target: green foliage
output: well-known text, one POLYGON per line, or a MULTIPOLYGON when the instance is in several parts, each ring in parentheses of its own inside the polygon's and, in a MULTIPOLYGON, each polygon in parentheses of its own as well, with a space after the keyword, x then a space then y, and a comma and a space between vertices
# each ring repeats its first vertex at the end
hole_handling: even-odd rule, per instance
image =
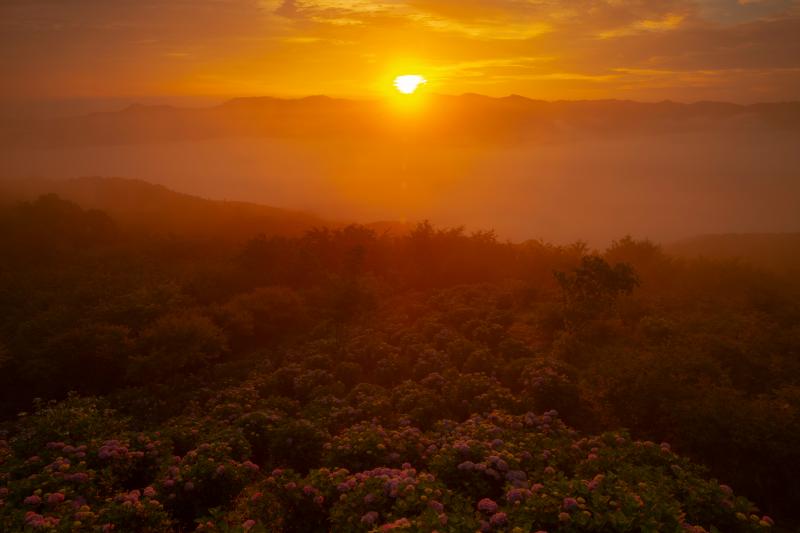
POLYGON ((631 293, 640 282, 632 267, 625 263, 618 263, 612 266, 599 256, 592 255, 583 257, 580 266, 571 272, 556 272, 555 276, 560 286, 565 306, 565 312, 568 324, 579 325, 584 321, 602 316, 608 316, 610 310, 619 296, 631 293))
POLYGON ((162 317, 142 332, 139 338, 138 347, 140 355, 132 358, 129 371, 133 379, 140 382, 163 379, 169 376, 202 368, 221 357, 227 350, 224 333, 209 319, 197 313, 187 312, 177 312, 162 317))
POLYGON ((77 251, 89 250, 108 245, 118 236, 118 231, 113 221, 106 213, 95 210, 84 210, 75 204, 61 199, 54 194, 40 196, 35 202, 22 204, 0 211, 0 228, 13 228, 13 230, 0 232, 0 243, 8 260, 22 266, 58 260, 64 256, 77 251))
POLYGON ((734 263, 674 261, 653 244, 624 238, 601 255, 588 255, 586 245, 503 244, 491 233, 469 234, 422 224, 406 235, 381 235, 363 226, 315 231, 296 238, 257 238, 238 253, 214 244, 108 233, 103 217, 51 199, 3 213, 4 242, 22 255, 0 266, 0 409, 0 530, 123 531, 411 531, 767 531, 773 520, 711 476, 726 480, 790 526, 797 517, 792 498, 800 489, 800 383, 800 297, 787 282, 734 263), (26 244, 46 230, 54 235, 26 244))

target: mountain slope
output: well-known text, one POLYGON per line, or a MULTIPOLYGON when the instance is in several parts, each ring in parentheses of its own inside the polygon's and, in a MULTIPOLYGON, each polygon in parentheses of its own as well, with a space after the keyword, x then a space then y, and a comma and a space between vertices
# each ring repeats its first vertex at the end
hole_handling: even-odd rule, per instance
POLYGON ((84 177, 66 180, 32 179, 0 180, 0 202, 7 203, 32 200, 43 194, 54 193, 83 207, 105 211, 124 226, 131 226, 162 234, 169 233, 192 237, 217 238, 229 241, 248 238, 260 233, 275 235, 298 235, 313 227, 331 224, 313 215, 250 203, 211 200, 176 192, 165 187, 134 179, 91 177, 84 177))

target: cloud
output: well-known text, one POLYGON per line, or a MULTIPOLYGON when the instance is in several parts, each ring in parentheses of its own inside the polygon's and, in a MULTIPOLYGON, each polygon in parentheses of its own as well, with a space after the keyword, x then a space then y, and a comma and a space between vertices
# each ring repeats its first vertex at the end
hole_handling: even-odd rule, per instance
POLYGON ((626 26, 609 30, 602 31, 597 35, 603 39, 607 39, 624 36, 633 35, 641 33, 657 31, 667 31, 677 29, 686 18, 685 15, 677 14, 669 14, 660 19, 648 19, 636 21, 626 26))
POLYGON ((769 93, 770 77, 774 80, 774 99, 796 98, 800 84, 800 0, 169 0, 6 0, 0 3, 0 68, 4 73, 1 94, 44 94, 55 90, 153 92, 167 86, 182 91, 279 91, 264 81, 266 71, 286 84, 280 93, 300 94, 339 90, 342 86, 371 87, 395 66, 417 65, 442 84, 431 88, 443 92, 468 92, 472 87, 489 88, 499 94, 514 92, 544 97, 565 95, 611 97, 623 92, 646 96, 649 89, 671 87, 679 94, 704 94, 711 87, 724 88, 719 95, 741 94, 744 100, 757 84, 760 98, 769 93))

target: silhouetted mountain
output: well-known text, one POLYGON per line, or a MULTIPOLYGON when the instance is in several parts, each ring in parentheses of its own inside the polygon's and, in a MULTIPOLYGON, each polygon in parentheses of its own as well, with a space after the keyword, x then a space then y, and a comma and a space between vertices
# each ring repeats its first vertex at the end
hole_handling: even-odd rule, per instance
POLYGON ((0 146, 81 146, 245 137, 301 138, 360 138, 371 139, 407 135, 409 128, 416 128, 413 135, 445 142, 461 142, 473 140, 500 142, 554 141, 574 138, 695 131, 704 129, 765 127, 800 131, 800 102, 743 105, 715 102, 685 104, 672 102, 648 103, 609 100, 544 102, 513 95, 502 99, 466 93, 460 96, 433 95, 419 98, 418 104, 425 107, 424 113, 407 112, 383 102, 346 100, 319 96, 296 99, 281 99, 269 97, 237 98, 217 106, 204 108, 184 108, 162 105, 132 105, 120 111, 96 113, 83 116, 42 120, 7 120, 0 122, 0 146), (397 113, 405 114, 406 120, 397 120, 397 113))
POLYGON ((332 224, 313 215, 250 203, 210 200, 173 191, 161 186, 134 179, 90 177, 65 180, 34 179, 0 180, 0 203, 10 203, 33 200, 41 195, 54 193, 87 209, 96 209, 106 212, 122 225, 142 229, 156 233, 219 239, 226 241, 248 238, 260 233, 271 235, 299 235, 313 227, 332 224))

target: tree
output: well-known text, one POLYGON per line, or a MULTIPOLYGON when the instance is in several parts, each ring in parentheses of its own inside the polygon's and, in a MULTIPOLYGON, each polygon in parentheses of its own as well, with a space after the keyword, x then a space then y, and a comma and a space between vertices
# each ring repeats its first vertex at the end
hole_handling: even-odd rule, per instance
POLYGON ((188 311, 168 314, 159 319, 142 333, 139 340, 139 347, 142 355, 132 358, 129 373, 134 380, 141 381, 145 380, 170 378, 180 373, 190 373, 199 369, 222 356, 227 350, 225 335, 211 320, 195 312, 188 311))
POLYGON ((608 314, 619 296, 631 293, 639 284, 638 276, 630 265, 626 263, 617 263, 613 267, 601 257, 594 255, 582 257, 581 265, 571 272, 556 272, 555 276, 561 289, 565 310, 565 318, 568 327, 574 327, 583 322, 608 314))

